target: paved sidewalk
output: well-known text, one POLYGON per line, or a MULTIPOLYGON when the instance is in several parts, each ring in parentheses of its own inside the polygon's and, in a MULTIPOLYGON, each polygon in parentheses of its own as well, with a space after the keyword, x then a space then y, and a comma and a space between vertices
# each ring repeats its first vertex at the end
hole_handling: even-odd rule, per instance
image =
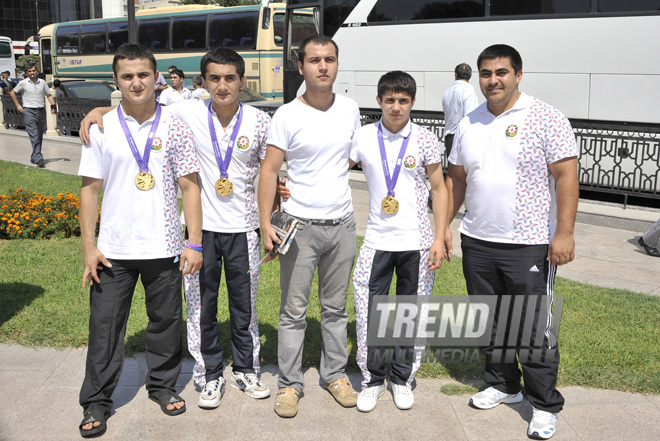
MULTIPOLYGON (((389 392, 382 396, 376 409, 368 414, 341 408, 319 384, 319 373, 313 368, 305 372, 306 389, 296 418, 285 421, 273 413, 274 396, 258 402, 229 387, 219 409, 210 411, 196 407, 197 393, 192 382, 192 360, 186 360, 178 383, 188 407, 187 413, 177 417, 166 417, 156 404, 148 399, 143 385, 146 372, 144 354, 126 360, 120 383, 114 395, 115 405, 104 440, 205 440, 232 439, 298 440, 317 439, 340 440, 402 439, 409 440, 524 440, 532 406, 525 400, 520 404, 500 406, 486 412, 467 407, 468 395, 450 396, 441 393, 441 386, 453 381, 421 379, 415 392, 415 407, 409 411, 398 411, 389 392)), ((0 405, 0 441, 41 440, 76 440, 82 413, 78 403, 78 392, 84 375, 85 349, 73 349, 62 351, 46 348, 35 349, 0 344, 0 390, 4 393, 0 405)), ((647 255, 635 245, 639 235, 660 216, 658 210, 638 209, 581 201, 576 228, 576 260, 559 269, 559 276, 601 286, 620 288, 660 296, 660 260, 647 255)), ((568 403, 559 416, 555 439, 606 440, 660 440, 660 396, 646 396, 615 391, 567 387, 561 389, 568 403)), ((43 151, 47 169, 72 174, 77 172, 80 147, 75 138, 45 138, 43 151)), ((29 165, 30 144, 24 132, 0 131, 0 159, 29 165)), ((352 181, 354 203, 359 234, 363 234, 368 212, 368 196, 360 176, 355 174, 352 181)), ((276 366, 265 366, 262 378, 274 393, 277 386, 276 366)), ((454 219, 454 250, 460 256, 460 247, 454 219)), ((352 384, 359 386, 359 375, 351 374, 352 384)))

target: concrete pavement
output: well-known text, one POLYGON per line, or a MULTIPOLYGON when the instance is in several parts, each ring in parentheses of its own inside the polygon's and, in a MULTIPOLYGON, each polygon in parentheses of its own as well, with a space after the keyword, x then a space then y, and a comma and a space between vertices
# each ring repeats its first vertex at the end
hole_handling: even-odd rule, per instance
MULTIPOLYGON (((421 379, 415 392, 416 402, 411 411, 396 410, 389 392, 382 396, 375 411, 364 415, 353 409, 342 409, 320 385, 317 369, 306 370, 306 389, 300 403, 300 414, 292 420, 279 419, 273 411, 274 395, 262 401, 253 400, 236 390, 228 387, 220 408, 208 412, 196 407, 197 393, 191 379, 192 361, 186 360, 178 383, 189 410, 179 417, 166 417, 156 404, 149 400, 143 387, 146 370, 144 354, 126 360, 120 383, 114 395, 115 405, 104 440, 130 440, 283 439, 352 439, 527 440, 526 431, 532 408, 528 401, 513 405, 502 405, 488 411, 478 411, 467 406, 468 395, 449 396, 441 392, 442 386, 454 381, 421 379)), ((77 427, 83 415, 77 402, 78 392, 84 375, 85 349, 73 349, 61 351, 48 348, 36 349, 0 344, 0 390, 4 393, 0 405, 0 441, 29 440, 80 440, 77 427)), ((576 229, 576 260, 560 269, 559 276, 600 286, 619 288, 660 296, 660 260, 647 255, 635 245, 638 236, 660 216, 659 211, 581 201, 576 229)), ((629 439, 642 440, 660 440, 660 396, 646 396, 615 391, 567 387, 561 389, 568 403, 560 414, 554 439, 609 440, 629 439)), ((75 138, 45 138, 43 151, 47 169, 72 174, 77 172, 80 147, 75 138)), ((29 165, 30 145, 26 135, 18 131, 0 131, 0 159, 29 165)), ((362 235, 366 224, 368 196, 358 175, 352 181, 356 218, 362 235)), ((266 366, 261 376, 274 393, 277 384, 276 367, 266 366)), ((456 219, 453 223, 456 254, 460 254, 456 219)), ((359 375, 351 374, 352 384, 359 385, 359 375)))

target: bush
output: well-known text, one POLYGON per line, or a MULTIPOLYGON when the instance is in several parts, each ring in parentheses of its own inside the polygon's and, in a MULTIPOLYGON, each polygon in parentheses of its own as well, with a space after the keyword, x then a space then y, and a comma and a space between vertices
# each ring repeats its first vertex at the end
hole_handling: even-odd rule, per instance
POLYGON ((54 237, 71 237, 80 235, 80 228, 78 219, 79 203, 79 198, 70 193, 60 193, 56 196, 45 196, 35 192, 25 191, 19 187, 14 195, 0 195, 0 238, 8 239, 19 238, 31 238, 40 239, 54 237))

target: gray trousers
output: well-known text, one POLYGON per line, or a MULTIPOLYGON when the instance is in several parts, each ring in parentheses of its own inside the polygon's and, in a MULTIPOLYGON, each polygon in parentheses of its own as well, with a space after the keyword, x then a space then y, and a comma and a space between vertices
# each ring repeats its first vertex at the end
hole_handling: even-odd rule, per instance
POLYGON ((652 227, 643 234, 643 240, 646 245, 656 248, 660 248, 660 218, 652 227))
POLYGON ((320 376, 325 382, 330 383, 344 376, 348 358, 347 343, 347 333, 348 315, 346 310, 347 290, 356 253, 355 221, 352 214, 340 223, 333 226, 299 225, 295 238, 286 255, 280 256, 281 306, 278 333, 278 363, 280 374, 278 388, 291 387, 302 393, 304 386, 304 380, 302 370, 302 357, 306 327, 306 315, 310 293, 315 271, 318 267, 318 292, 321 309, 321 328, 322 348, 320 367, 320 376))
POLYGON ((43 134, 46 129, 46 110, 43 108, 24 108, 24 121, 32 147, 31 163, 37 163, 44 159, 41 152, 42 146, 43 134))

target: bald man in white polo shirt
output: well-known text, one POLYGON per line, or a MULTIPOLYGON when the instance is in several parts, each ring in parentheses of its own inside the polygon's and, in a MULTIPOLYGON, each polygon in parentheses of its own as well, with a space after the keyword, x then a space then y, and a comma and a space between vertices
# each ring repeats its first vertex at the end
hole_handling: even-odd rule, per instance
MULTIPOLYGON (((535 300, 535 315, 540 317, 543 300, 552 305, 554 279, 557 267, 574 260, 573 230, 578 199, 577 152, 575 137, 567 118, 555 108, 518 90, 522 75, 522 60, 518 52, 510 46, 500 44, 488 47, 480 55, 477 62, 481 89, 487 101, 460 121, 449 159, 450 221, 464 202, 466 209, 460 228, 463 254, 463 268, 469 295, 524 296, 528 306, 535 300)), ((531 349, 539 349, 541 353, 554 353, 539 361, 521 354, 520 348, 525 343, 518 342, 517 355, 512 361, 499 357, 493 342, 483 348, 486 355, 485 382, 489 387, 471 398, 470 405, 480 409, 489 409, 503 403, 511 404, 522 401, 519 362, 522 370, 527 398, 533 406, 533 416, 528 429, 528 436, 546 440, 555 433, 556 414, 563 408, 564 399, 556 387, 559 359, 556 330, 552 314, 548 310, 548 321, 534 331, 544 333, 542 346, 531 345, 531 349)), ((451 249, 451 234, 447 228, 445 241, 451 249)), ((498 326, 494 322, 493 337, 498 326)))

